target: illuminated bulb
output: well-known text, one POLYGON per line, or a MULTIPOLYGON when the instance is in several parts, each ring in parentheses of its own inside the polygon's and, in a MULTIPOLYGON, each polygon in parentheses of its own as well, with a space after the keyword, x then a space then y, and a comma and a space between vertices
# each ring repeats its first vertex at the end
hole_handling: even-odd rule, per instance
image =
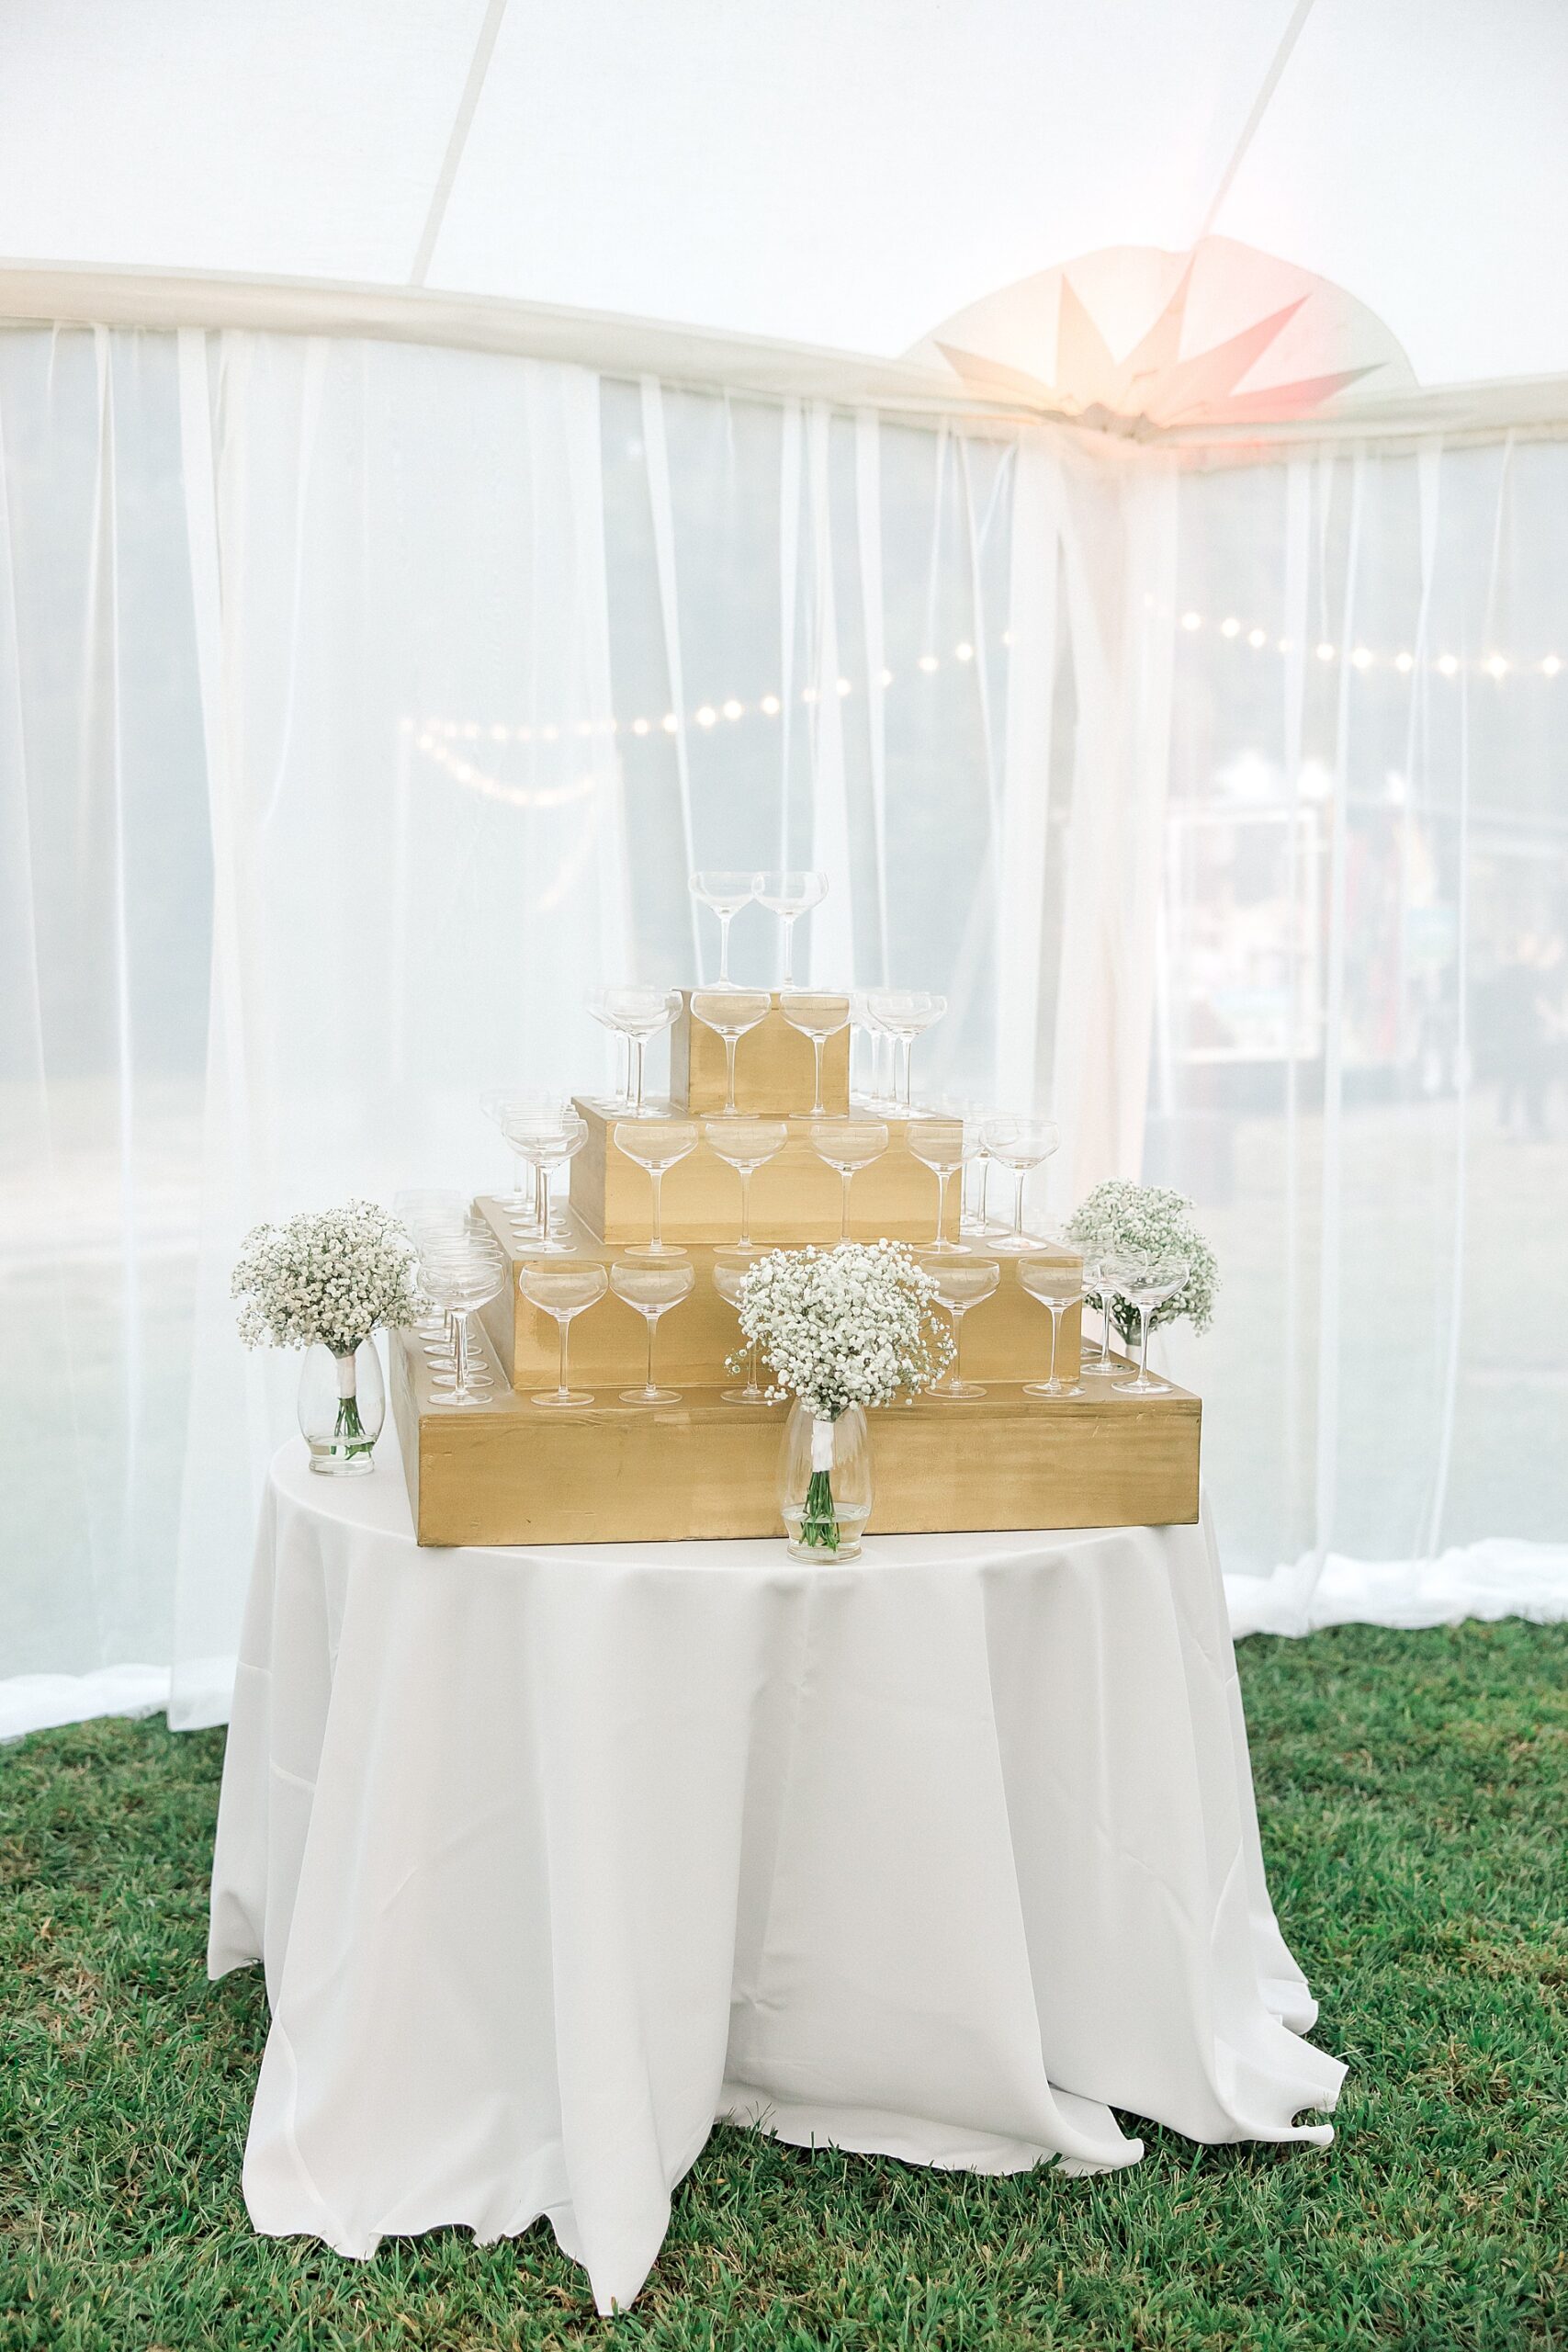
POLYGON ((1544 658, 1540 664, 1541 671, 1547 677, 1554 677, 1558 675, 1562 666, 1561 660, 1553 653, 1544 658))
MULTIPOLYGON (((1001 642, 1004 647, 1010 650, 1015 642, 1015 634, 1010 628, 1002 632, 1001 642)), ((1152 605, 1152 596, 1145 595, 1145 605, 1152 605)))
POLYGON ((585 720, 578 722, 575 731, 579 738, 585 739, 590 738, 593 731, 592 723, 585 720))
POLYGON ((1235 616, 1228 616, 1221 623, 1221 635, 1227 639, 1235 639, 1240 632, 1240 622, 1235 616))
POLYGON ((1201 617, 1196 611, 1189 611, 1181 616, 1181 628, 1190 632, 1196 632, 1201 627, 1201 617))
POLYGON ((974 646, 966 640, 957 644, 954 649, 955 658, 962 662, 969 662, 974 657, 974 646))
POLYGON ((678 731, 679 722, 676 713, 671 712, 665 714, 661 721, 662 729, 667 733, 672 735, 678 731))
POLYGON ((525 727, 518 729, 518 737, 521 741, 527 742, 532 741, 532 729, 525 727))
POLYGON ((417 747, 427 753, 434 749, 434 740, 428 732, 420 735, 417 739, 417 747))
POLYGON ((894 673, 890 668, 884 667, 880 673, 880 683, 885 687, 889 686, 893 682, 894 673))
POLYGON ((502 724, 491 724, 490 731, 491 740, 500 742, 503 742, 508 739, 509 729, 502 724))
POLYGON ((919 658, 919 667, 925 673, 934 673, 939 667, 938 658, 927 652, 919 658))
POLYGON ((468 740, 479 740, 481 731, 478 723, 471 721, 464 724, 461 729, 462 736, 468 740))
POLYGON ((1488 674, 1495 680, 1500 681, 1507 674, 1508 665, 1506 658, 1497 653, 1494 653, 1485 661, 1484 667, 1488 674))
POLYGON ((1248 632, 1247 640, 1249 646, 1255 650, 1260 650, 1267 643, 1267 633, 1261 627, 1256 627, 1248 632))
POLYGON ((762 697, 760 707, 763 714, 771 718, 779 715, 782 707, 778 696, 769 694, 762 697))
POLYGON ((1413 656, 1407 651, 1402 650, 1395 657, 1395 668, 1402 674, 1408 674, 1414 667, 1413 656))
POLYGON ((805 704, 815 705, 818 698, 818 690, 814 687, 808 686, 803 690, 802 699, 805 704))
POLYGON ((1370 650, 1361 645, 1354 650, 1351 657, 1354 666, 1359 670, 1364 671, 1371 665, 1373 657, 1370 650))
POLYGON ((1459 666, 1456 658, 1450 653, 1444 653, 1438 660, 1437 666, 1439 672, 1446 677, 1452 677, 1457 672, 1459 666))
POLYGON ((844 698, 852 693, 852 683, 847 677, 840 677, 837 682, 837 690, 840 696, 844 698))
POLYGON ((696 709, 695 716, 697 724, 705 729, 713 727, 716 722, 717 713, 712 706, 705 705, 696 709))
POLYGON ((739 700, 731 696, 722 705, 723 714, 727 720, 734 721, 739 719, 743 714, 743 706, 739 700))
POLYGON ((649 722, 645 717, 638 717, 632 723, 632 730, 636 736, 646 737, 649 730, 649 722))
POLYGON ((1322 662, 1330 662, 1334 660, 1335 649, 1329 641, 1320 641, 1315 649, 1317 657, 1322 662))
POLYGON ((1277 641, 1277 647, 1280 653, 1284 654, 1289 653, 1291 642, 1287 637, 1280 637, 1277 641))

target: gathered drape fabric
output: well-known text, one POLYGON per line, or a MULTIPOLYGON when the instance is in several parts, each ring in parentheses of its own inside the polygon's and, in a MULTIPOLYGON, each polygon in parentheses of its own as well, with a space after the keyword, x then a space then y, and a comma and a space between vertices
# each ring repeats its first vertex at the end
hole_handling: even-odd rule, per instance
POLYGON ((419 1551, 400 1480, 313 1479, 297 1441, 279 1453, 265 1498, 227 1751, 212 1888, 211 1971, 264 1960, 272 2019, 246 2150, 243 2188, 256 2227, 369 2256, 383 2235, 460 2223, 492 2240, 547 2214, 564 2248, 587 2266, 600 2310, 630 2303, 660 2251, 675 2187, 719 2119, 758 2123, 790 2141, 998 2173, 1055 2158, 1079 2171, 1132 2165, 1143 2151, 1110 2110, 1157 2120, 1201 2143, 1326 2141, 1344 2067, 1300 2038, 1316 2013, 1268 1904, 1224 1593, 1205 1528, 877 1539, 853 1565, 800 1566, 780 1542, 419 1551))
MULTIPOLYGON (((1206 1394, 1211 1488, 1244 1623, 1383 1610, 1387 1563, 1408 1563, 1399 1609, 1563 1605, 1562 1461, 1547 1439, 1562 1383, 1562 1254, 1546 1213, 1563 1146, 1558 1031, 1564 875, 1552 652, 1567 649, 1559 446, 1304 458, 1204 475, 1061 434, 696 392, 543 361, 423 346, 249 333, 0 330, 0 1269, 6 1340, 0 1430, 0 1728, 172 1696, 180 1724, 225 1713, 257 1497, 290 1410, 295 1365, 237 1350, 227 1269, 254 1219, 412 1183, 493 1184, 502 1170, 479 1090, 596 1082, 606 1048, 583 1002, 595 981, 712 973, 713 929, 684 888, 692 865, 825 865, 833 890, 802 939, 814 978, 936 987, 951 1008, 917 1053, 921 1091, 1057 1116, 1065 1142, 1031 1198, 1058 1215, 1102 1176, 1148 1173, 1192 1192, 1228 1274, 1213 1338, 1172 1358, 1206 1394), (1533 1236, 1529 1285, 1497 1250, 1516 1231, 1533 1236)), ((737 976, 772 977, 774 942, 754 912, 736 926, 737 976)))

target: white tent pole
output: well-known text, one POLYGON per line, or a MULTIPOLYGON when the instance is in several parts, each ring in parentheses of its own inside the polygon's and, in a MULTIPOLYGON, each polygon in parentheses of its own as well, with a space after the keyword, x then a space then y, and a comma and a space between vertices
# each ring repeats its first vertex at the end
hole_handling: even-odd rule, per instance
POLYGON ((1193 243, 1198 243, 1211 232, 1274 95, 1314 4, 1314 0, 1298 0, 1286 26, 1193 243))
POLYGON ((424 286, 507 5, 507 0, 490 0, 486 8, 409 279, 410 286, 424 286))

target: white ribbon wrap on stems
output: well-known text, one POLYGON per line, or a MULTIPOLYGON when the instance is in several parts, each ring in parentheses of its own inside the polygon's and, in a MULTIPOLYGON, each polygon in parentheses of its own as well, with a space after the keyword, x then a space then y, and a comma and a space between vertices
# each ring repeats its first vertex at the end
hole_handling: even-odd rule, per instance
POLYGON ((826 1419, 813 1418, 811 1466, 814 1473, 830 1470, 833 1463, 833 1420, 826 1419))
POLYGON ((356 1395, 356 1353, 351 1352, 333 1357, 340 1397, 345 1399, 353 1397, 356 1395))

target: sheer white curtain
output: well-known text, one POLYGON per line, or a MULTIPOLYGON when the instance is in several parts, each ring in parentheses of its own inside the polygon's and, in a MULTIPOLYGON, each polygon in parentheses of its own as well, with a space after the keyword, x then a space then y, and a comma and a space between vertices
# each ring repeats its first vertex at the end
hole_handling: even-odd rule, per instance
MULTIPOLYGON (((163 1695, 187 1724, 222 1715, 261 1469, 290 1421, 294 1364, 239 1350, 226 1283, 237 1240, 255 1217, 418 1181, 488 1186, 503 1175, 476 1099, 487 1083, 584 1084, 604 1068, 584 993, 601 977, 693 978, 714 956, 684 887, 692 865, 822 863, 834 885, 810 940, 818 976, 939 986, 953 1006, 921 1057, 929 1088, 1057 1110, 1075 1136, 1100 1118, 1097 1175, 1134 1151, 1147 1023, 1124 1037, 1099 1000, 1121 951, 1154 937, 1154 900, 1127 922, 1125 827, 1149 789, 1122 682, 1129 648, 1169 599, 1174 485, 1156 487, 1134 524, 1104 470, 1057 442, 604 380, 576 368, 418 347, 229 334, 14 331, 0 336, 0 678, 5 1234, 0 1661, 8 1724, 163 1695), (1100 1038, 1126 1046, 1121 1133, 1100 1113, 1100 1038), (1089 910, 1066 963, 1062 916, 1077 874, 1089 910)), ((737 928, 738 970, 767 974, 773 944, 762 922, 737 928)), ((1157 660, 1146 710, 1163 725, 1157 660)))
POLYGON ((1560 1442, 1568 1368, 1568 810, 1562 750, 1568 713, 1568 446, 1546 442, 1313 458, 1187 478, 1181 483, 1169 806, 1146 1174, 1193 1193, 1227 1272, 1221 1313, 1208 1340, 1177 1345, 1172 1360, 1207 1396, 1206 1466, 1238 1624, 1292 1631, 1344 1617, 1417 1623, 1470 1612, 1568 1613, 1568 1459, 1560 1442))

